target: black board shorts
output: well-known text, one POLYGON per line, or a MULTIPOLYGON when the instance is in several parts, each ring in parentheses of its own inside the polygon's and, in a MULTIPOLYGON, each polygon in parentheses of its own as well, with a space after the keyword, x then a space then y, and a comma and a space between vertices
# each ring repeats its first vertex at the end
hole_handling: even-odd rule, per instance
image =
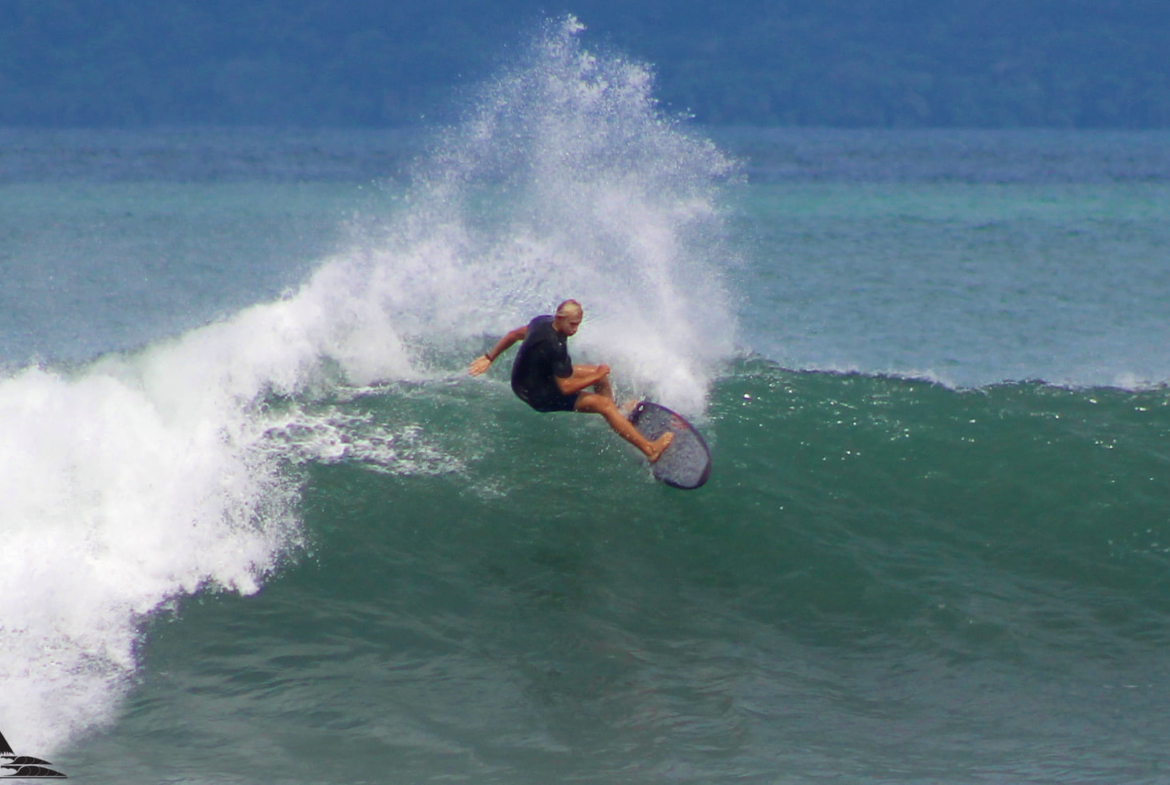
POLYGON ((524 389, 514 387, 513 389, 517 396, 537 412, 545 413, 567 411, 574 411, 580 393, 574 393, 565 395, 530 397, 524 389))

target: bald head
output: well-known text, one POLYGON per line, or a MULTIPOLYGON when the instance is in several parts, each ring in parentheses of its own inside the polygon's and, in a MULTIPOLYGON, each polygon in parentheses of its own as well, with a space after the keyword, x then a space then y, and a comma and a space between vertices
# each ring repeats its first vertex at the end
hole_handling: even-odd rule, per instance
POLYGON ((579 302, 573 299, 569 299, 562 302, 557 308, 555 315, 558 317, 566 317, 579 319, 583 317, 583 309, 579 302))
POLYGON ((570 299, 563 302, 557 307, 552 327, 563 336, 572 336, 577 332, 583 319, 583 308, 577 301, 570 299))

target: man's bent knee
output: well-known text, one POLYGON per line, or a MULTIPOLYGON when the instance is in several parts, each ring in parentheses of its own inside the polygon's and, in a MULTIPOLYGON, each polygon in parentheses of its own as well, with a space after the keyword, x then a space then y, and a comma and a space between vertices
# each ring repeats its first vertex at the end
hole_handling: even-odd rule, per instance
POLYGON ((607 408, 611 407, 616 410, 616 406, 612 400, 606 396, 596 393, 581 393, 578 398, 574 409, 579 412, 594 413, 599 413, 604 414, 607 408))

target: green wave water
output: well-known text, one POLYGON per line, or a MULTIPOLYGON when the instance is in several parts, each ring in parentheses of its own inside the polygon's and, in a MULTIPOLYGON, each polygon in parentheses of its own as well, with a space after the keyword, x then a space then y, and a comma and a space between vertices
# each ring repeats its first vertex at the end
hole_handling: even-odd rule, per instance
POLYGON ((634 452, 586 417, 535 415, 498 384, 436 382, 365 390, 300 410, 298 427, 270 435, 278 444, 322 438, 348 446, 332 460, 287 465, 301 476, 308 551, 252 598, 218 595, 184 602, 174 620, 153 622, 143 654, 144 674, 114 738, 88 747, 87 766, 129 778, 143 746, 167 757, 168 771, 191 780, 405 782, 441 775, 491 782, 815 781, 828 772, 862 782, 1159 781, 1166 733, 1164 648, 1170 636, 1166 467, 1170 413, 1164 391, 1077 390, 1022 383, 961 392, 919 380, 786 371, 760 359, 736 362, 715 384, 705 430, 716 464, 708 486, 688 494, 654 483, 634 452))

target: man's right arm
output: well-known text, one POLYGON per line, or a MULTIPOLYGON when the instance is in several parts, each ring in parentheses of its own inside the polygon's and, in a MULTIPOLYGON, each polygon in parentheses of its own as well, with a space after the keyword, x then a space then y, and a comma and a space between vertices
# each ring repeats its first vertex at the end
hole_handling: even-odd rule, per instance
POLYGON ((471 376, 477 376, 487 371, 497 357, 517 342, 522 341, 527 335, 528 328, 526 324, 513 330, 502 337, 490 351, 476 358, 470 365, 468 371, 471 376))
POLYGON ((572 375, 568 377, 554 377, 554 380, 562 394, 568 395, 582 391, 594 385, 608 376, 610 369, 608 365, 603 364, 598 366, 574 365, 572 375))

